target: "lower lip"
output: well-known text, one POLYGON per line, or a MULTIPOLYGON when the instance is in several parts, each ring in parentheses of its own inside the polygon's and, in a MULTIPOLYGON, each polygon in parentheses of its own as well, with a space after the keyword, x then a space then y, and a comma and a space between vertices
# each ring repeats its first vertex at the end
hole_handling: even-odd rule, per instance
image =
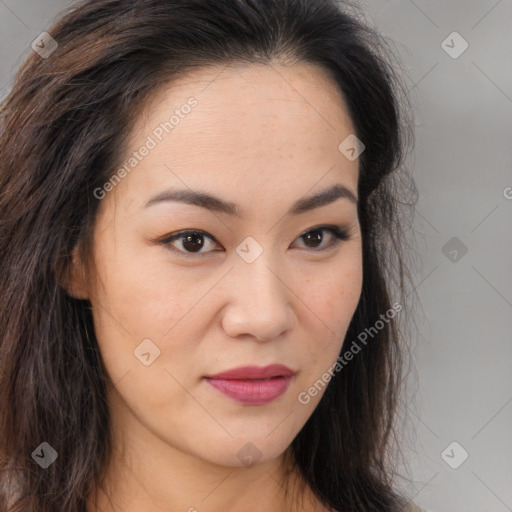
POLYGON ((292 377, 280 377, 264 380, 234 380, 206 378, 207 382, 225 395, 245 405, 263 405, 271 402, 276 399, 284 393, 290 384, 292 377))

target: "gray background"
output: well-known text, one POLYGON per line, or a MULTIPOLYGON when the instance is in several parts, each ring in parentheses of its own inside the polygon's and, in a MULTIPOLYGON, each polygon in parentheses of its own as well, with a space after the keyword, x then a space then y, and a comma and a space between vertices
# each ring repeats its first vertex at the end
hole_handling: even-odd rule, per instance
MULTIPOLYGON (((412 340, 416 372, 410 375, 407 388, 416 398, 404 408, 413 433, 404 448, 405 459, 400 486, 419 505, 436 512, 512 512, 512 282, 511 259, 512 179, 512 66, 512 0, 451 1, 433 0, 368 0, 364 3, 370 20, 392 42, 402 64, 416 115, 416 146, 408 162, 418 186, 419 199, 412 231, 421 243, 416 250, 420 260, 413 274, 422 309, 416 320, 418 333, 412 340), (461 40, 446 37, 456 30, 469 45, 466 51, 454 59, 444 50, 448 44, 453 52, 461 49, 461 40), (463 449, 470 455, 456 470, 450 467, 445 460, 457 465, 463 449), (441 454, 455 440, 457 446, 441 454)), ((0 0, 0 97, 4 97, 17 67, 31 51, 30 44, 42 31, 48 29, 58 12, 70 3, 65 0, 0 0)))

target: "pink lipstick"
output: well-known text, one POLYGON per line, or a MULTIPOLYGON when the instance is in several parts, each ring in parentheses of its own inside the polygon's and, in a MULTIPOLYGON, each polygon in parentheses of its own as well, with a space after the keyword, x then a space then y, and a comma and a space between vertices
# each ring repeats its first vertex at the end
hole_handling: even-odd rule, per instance
POLYGON ((263 405, 271 402, 283 394, 289 386, 295 372, 286 366, 279 364, 274 364, 265 367, 249 366, 237 368, 205 377, 206 381, 212 386, 227 396, 245 405, 263 405))

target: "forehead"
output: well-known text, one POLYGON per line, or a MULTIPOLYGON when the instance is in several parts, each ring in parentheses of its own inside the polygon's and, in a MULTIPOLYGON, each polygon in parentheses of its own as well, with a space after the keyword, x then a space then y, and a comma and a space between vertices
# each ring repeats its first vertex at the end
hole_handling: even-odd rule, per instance
POLYGON ((289 189, 293 195, 303 195, 325 178, 324 187, 335 180, 357 190, 358 160, 351 162, 340 153, 338 146, 354 129, 341 93, 336 85, 324 69, 314 64, 301 63, 287 66, 280 64, 214 67, 197 70, 161 89, 154 95, 133 127, 129 140, 130 151, 136 151, 151 137, 155 144, 122 185, 147 196, 157 188, 167 186, 187 186, 218 191, 235 188, 240 192, 248 188, 263 191, 274 185, 274 191, 286 195, 289 189))
POLYGON ((285 134, 291 142, 293 133, 301 133, 309 128, 290 124, 297 119, 309 120, 316 129, 322 125, 322 131, 344 131, 348 128, 353 132, 351 120, 348 114, 342 92, 326 70, 318 65, 303 62, 294 65, 272 64, 231 65, 222 67, 214 66, 194 71, 167 86, 161 87, 148 103, 133 132, 135 136, 141 129, 155 127, 154 123, 169 120, 173 112, 182 108, 191 96, 197 100, 198 105, 186 123, 179 123, 172 130, 176 142, 183 136, 190 138, 192 130, 215 126, 215 131, 207 132, 210 138, 227 134, 254 135, 255 130, 248 129, 256 122, 256 127, 267 126, 270 130, 287 125, 295 129, 285 134), (247 128, 243 133, 238 133, 241 127, 247 128))

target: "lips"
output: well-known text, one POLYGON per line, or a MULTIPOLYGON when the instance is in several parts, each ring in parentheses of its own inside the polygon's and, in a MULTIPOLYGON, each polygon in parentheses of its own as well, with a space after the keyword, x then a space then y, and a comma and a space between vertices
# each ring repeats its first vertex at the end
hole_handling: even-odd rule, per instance
POLYGON ((295 372, 286 366, 279 364, 273 364, 265 367, 251 366, 246 366, 237 368, 209 376, 206 378, 229 380, 242 380, 265 379, 276 377, 291 377, 295 372))
POLYGON ((286 366, 279 364, 275 364, 264 367, 250 366, 241 367, 204 377, 208 384, 226 396, 244 405, 263 405, 271 402, 283 394, 287 389, 292 379, 295 372, 286 366))

